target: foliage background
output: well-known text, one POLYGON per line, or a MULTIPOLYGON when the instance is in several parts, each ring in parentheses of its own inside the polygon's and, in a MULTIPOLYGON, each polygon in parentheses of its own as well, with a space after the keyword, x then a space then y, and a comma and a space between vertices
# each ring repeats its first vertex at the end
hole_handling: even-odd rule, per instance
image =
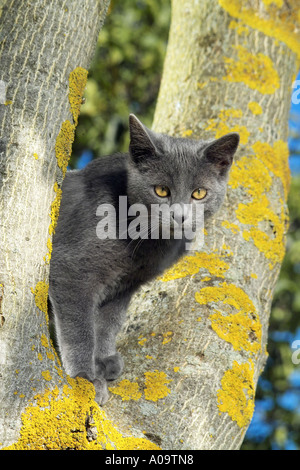
MULTIPOLYGON (((90 72, 73 150, 70 168, 82 168, 93 158, 119 151, 126 151, 128 146, 128 114, 134 112, 146 125, 151 126, 161 77, 170 21, 170 0, 112 0, 108 16, 100 35, 94 60, 90 72)), ((244 442, 242 449, 300 449, 300 364, 292 364, 293 342, 300 339, 300 206, 299 202, 300 186, 300 105, 295 103, 291 105, 289 144, 291 153, 290 162, 292 173, 292 184, 289 198, 290 218, 290 227, 287 243, 287 250, 273 302, 270 323, 270 332, 268 348, 269 358, 265 369, 258 383, 255 412, 244 442)))

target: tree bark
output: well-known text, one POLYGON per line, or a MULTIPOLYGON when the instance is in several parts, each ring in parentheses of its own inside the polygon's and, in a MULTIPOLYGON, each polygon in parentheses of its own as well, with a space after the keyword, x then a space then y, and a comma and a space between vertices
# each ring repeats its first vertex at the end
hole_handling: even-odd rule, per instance
MULTIPOLYGON (((219 215, 207 224, 203 242, 159 279, 141 289, 132 301, 124 333, 120 335, 119 346, 126 362, 124 376, 110 387, 112 397, 102 410, 95 404, 93 388, 84 380, 69 380, 60 367, 48 340, 46 320, 39 310, 44 310, 49 256, 49 215, 57 163, 53 157, 56 137, 56 152, 65 170, 64 145, 72 129, 63 123, 70 118, 67 102, 67 82, 70 72, 79 66, 85 67, 91 46, 78 47, 78 42, 96 36, 84 33, 95 24, 90 9, 99 9, 101 2, 64 2, 60 12, 37 1, 20 12, 20 2, 5 2, 18 9, 4 25, 5 37, 1 54, 2 80, 9 84, 1 127, 1 189, 2 193, 1 220, 1 363, 2 369, 1 444, 9 448, 82 449, 239 449, 253 412, 255 387, 266 360, 268 318, 273 291, 283 257, 287 221, 286 202, 289 176, 287 160, 287 124, 292 78, 295 71, 295 58, 299 54, 296 29, 297 14, 296 1, 290 0, 288 7, 279 0, 270 3, 262 0, 173 0, 170 37, 153 127, 157 131, 193 138, 214 138, 231 131, 241 133, 241 146, 229 180, 228 197, 219 215), (28 27, 22 28, 19 21, 20 16, 28 27)), ((58 203, 52 206, 53 217, 58 203)), ((55 186, 57 198, 60 187, 55 186)))
POLYGON ((49 387, 61 389, 66 382, 66 378, 50 345, 46 315, 49 265, 51 254, 51 238, 57 218, 61 191, 60 186, 70 153, 88 66, 97 42, 99 31, 105 17, 108 4, 108 0, 61 0, 54 2, 43 0, 26 1, 18 0, 1 1, 0 82, 1 86, 0 107, 0 238, 1 242, 0 261, 0 363, 1 367, 0 384, 0 444, 5 446, 18 440, 22 413, 34 396, 49 387))

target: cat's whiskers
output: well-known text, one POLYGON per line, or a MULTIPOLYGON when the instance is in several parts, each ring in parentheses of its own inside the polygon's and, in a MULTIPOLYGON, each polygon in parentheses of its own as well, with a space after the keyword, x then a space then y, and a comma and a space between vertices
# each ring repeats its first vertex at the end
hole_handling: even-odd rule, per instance
MULTIPOLYGON (((120 226, 122 222, 128 222, 129 219, 133 220, 137 218, 137 216, 127 216, 127 217, 123 219, 119 219, 119 226, 120 226)), ((123 238, 123 235, 128 234, 128 226, 125 227, 127 228, 120 233, 119 234, 118 238, 121 239, 123 238)), ((147 216, 138 216, 139 220, 146 220, 147 222, 147 227, 149 222, 149 217, 147 216)), ((128 238, 127 236, 126 239, 128 238)))
POLYGON ((152 227, 151 223, 149 228, 148 226, 147 234, 147 238, 144 238, 143 235, 146 234, 146 230, 143 232, 141 232, 141 237, 133 251, 132 256, 133 259, 135 255, 142 244, 146 239, 149 239, 149 234, 151 239, 151 237, 152 233, 158 228, 160 227, 160 222, 153 226, 152 227))
POLYGON ((134 254, 145 239, 147 239, 148 239, 149 235, 150 233, 151 235, 151 225, 149 228, 148 224, 146 228, 145 226, 144 229, 139 233, 139 237, 137 238, 132 239, 127 246, 129 247, 134 241, 138 240, 137 244, 134 249, 132 255, 133 258, 134 254), (147 233, 147 237, 145 238, 144 235, 146 235, 147 233), (139 238, 141 239, 138 239, 139 238))
MULTIPOLYGON (((138 217, 139 221, 141 220, 142 222, 146 221, 146 227, 148 227, 151 222, 148 216, 141 215, 141 216, 128 216, 128 218, 120 219, 119 221, 119 225, 121 221, 122 222, 128 221, 128 219, 132 219, 133 220, 137 218, 138 217)), ((128 234, 128 225, 125 230, 119 234, 119 238, 121 238, 124 234, 128 234)), ((128 238, 127 236, 126 238, 128 238)))

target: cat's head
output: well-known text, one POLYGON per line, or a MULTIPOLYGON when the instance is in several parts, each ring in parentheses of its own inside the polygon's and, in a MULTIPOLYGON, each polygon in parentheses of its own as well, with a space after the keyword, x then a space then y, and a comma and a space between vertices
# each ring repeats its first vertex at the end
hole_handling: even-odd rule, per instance
POLYGON ((128 187, 127 192, 130 205, 139 203, 149 207, 153 205, 166 204, 176 209, 170 211, 171 224, 182 227, 187 223, 189 212, 198 205, 204 205, 204 218, 211 217, 221 206, 225 195, 229 170, 239 143, 239 134, 231 133, 213 141, 202 141, 183 138, 177 138, 154 132, 142 124, 132 113, 129 118, 130 139, 128 165, 128 187))

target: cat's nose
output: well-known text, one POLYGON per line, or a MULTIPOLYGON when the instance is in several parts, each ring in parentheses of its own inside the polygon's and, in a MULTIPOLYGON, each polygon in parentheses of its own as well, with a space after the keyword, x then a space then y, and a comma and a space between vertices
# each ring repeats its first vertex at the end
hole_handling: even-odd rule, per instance
POLYGON ((182 225, 187 218, 188 216, 188 214, 182 210, 176 211, 172 210, 171 213, 171 218, 180 225, 182 225))
POLYGON ((175 215, 174 213, 173 218, 178 224, 183 224, 184 222, 186 217, 183 215, 175 215))

